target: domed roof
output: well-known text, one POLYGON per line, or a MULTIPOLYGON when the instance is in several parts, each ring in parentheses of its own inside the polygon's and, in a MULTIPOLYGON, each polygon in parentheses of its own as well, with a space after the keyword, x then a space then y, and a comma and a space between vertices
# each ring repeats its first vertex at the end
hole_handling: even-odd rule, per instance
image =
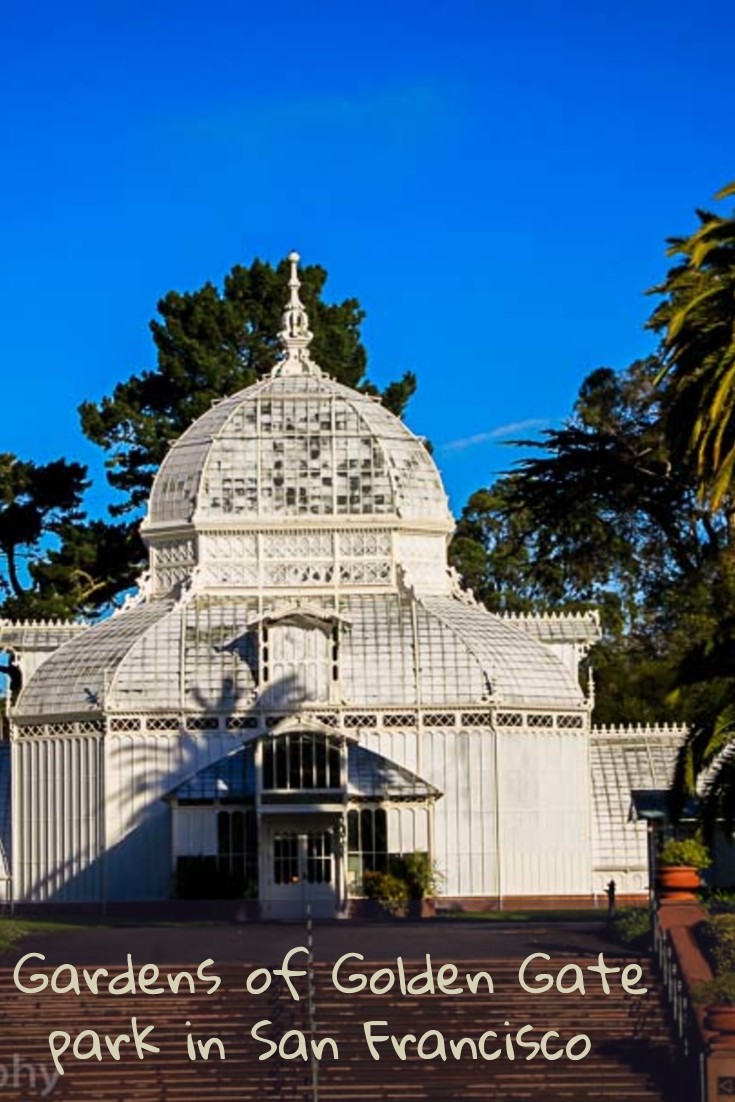
MULTIPOLYGON (((325 700, 311 673, 319 647, 304 642, 309 660, 297 660, 296 634, 319 636, 320 628, 294 603, 286 648, 291 658, 278 663, 271 653, 273 681, 259 686, 258 625, 265 619, 277 622, 279 606, 275 598, 264 603, 256 597, 220 597, 204 594, 176 603, 159 600, 120 613, 73 638, 43 662, 20 695, 15 710, 16 719, 111 713, 220 713, 325 706, 325 700)), ((516 626, 482 608, 468 606, 452 598, 432 597, 415 600, 406 595, 362 593, 343 597, 340 608, 340 694, 343 707, 359 708, 488 706, 581 708, 585 699, 575 676, 553 651, 516 626)), ((323 616, 327 619, 333 614, 324 598, 323 616)), ((309 615, 320 610, 316 600, 309 615)))
POLYGON ((439 473, 423 442, 373 397, 358 392, 327 378, 309 356, 310 333, 306 313, 299 299, 298 254, 291 254, 290 300, 284 313, 281 335, 284 355, 268 378, 220 402, 202 416, 172 445, 155 478, 144 533, 186 526, 244 524, 286 519, 347 518, 408 519, 447 531, 453 526, 439 473))
POLYGON ((446 543, 452 524, 439 474, 423 443, 375 400, 328 379, 308 357, 309 324, 298 297, 297 259, 292 253, 291 293, 281 336, 285 354, 268 379, 214 405, 172 447, 157 475, 143 532, 151 552, 151 569, 137 604, 71 639, 46 659, 22 689, 14 710, 15 720, 25 724, 67 716, 144 715, 175 725, 236 719, 244 713, 291 713, 302 708, 479 708, 482 722, 494 707, 584 708, 585 702, 573 669, 530 633, 460 599, 446 561, 446 543))
POLYGON ((432 522, 446 529, 451 525, 447 499, 437 469, 424 444, 396 417, 374 399, 321 375, 280 373, 223 400, 198 419, 173 445, 155 477, 145 529, 209 522, 227 526, 230 522, 293 518, 353 517, 400 518, 432 522))

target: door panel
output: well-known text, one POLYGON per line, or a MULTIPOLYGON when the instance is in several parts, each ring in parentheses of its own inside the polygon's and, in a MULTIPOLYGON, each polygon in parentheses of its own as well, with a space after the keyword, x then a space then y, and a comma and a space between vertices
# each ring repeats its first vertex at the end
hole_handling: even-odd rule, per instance
POLYGON ((314 918, 335 917, 339 898, 338 885, 338 863, 336 858, 333 826, 320 826, 315 829, 305 829, 303 824, 290 828, 284 823, 268 822, 264 832, 264 882, 261 888, 262 913, 267 917, 288 920, 300 920, 305 918, 309 907, 314 918))

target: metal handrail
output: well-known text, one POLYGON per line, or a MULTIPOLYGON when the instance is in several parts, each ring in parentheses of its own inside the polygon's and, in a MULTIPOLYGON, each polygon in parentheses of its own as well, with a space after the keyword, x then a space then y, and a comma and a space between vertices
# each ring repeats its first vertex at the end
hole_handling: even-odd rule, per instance
POLYGON ((697 1066, 699 1098, 695 1102, 706 1102, 706 1054, 694 1005, 688 993, 668 931, 662 928, 659 919, 658 913, 653 911, 654 952, 667 1003, 674 1022, 677 1040, 684 1060, 689 1067, 697 1066))

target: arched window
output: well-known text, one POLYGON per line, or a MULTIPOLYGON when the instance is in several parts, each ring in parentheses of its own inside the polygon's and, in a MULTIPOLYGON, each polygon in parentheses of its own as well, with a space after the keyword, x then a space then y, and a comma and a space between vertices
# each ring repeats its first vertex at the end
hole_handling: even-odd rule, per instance
POLYGON ((262 765, 262 789, 267 790, 310 790, 338 789, 342 787, 341 772, 342 750, 339 742, 320 733, 307 733, 277 736, 264 742, 262 765))

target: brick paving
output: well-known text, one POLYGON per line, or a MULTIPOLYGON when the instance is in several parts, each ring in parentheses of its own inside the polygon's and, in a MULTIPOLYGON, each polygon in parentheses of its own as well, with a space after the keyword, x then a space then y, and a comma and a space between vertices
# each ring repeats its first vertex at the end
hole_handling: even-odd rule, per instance
POLYGON ((16 1100, 44 1097, 85 1102, 201 1102, 209 1098, 246 1102, 348 1102, 452 1102, 455 1098, 495 1102, 583 1102, 598 1098, 616 1102, 688 1102, 688 1088, 681 1076, 672 1073, 676 1056, 656 982, 645 959, 647 995, 634 998, 613 981, 607 997, 594 982, 586 994, 524 993, 517 981, 518 966, 530 953, 545 952, 553 959, 530 970, 556 971, 576 961, 584 969, 603 951, 607 962, 621 967, 637 959, 610 945, 599 922, 501 926, 480 921, 446 922, 317 925, 314 932, 316 1038, 335 1037, 340 1055, 335 1062, 326 1050, 315 1085, 312 1061, 257 1058, 267 1049, 250 1034, 256 1021, 269 1020, 262 1033, 277 1041, 286 1030, 300 1029, 308 1040, 312 1036, 304 979, 294 980, 303 997, 294 1002, 277 976, 264 994, 247 993, 245 979, 255 967, 279 967, 288 949, 305 943, 305 929, 297 925, 233 924, 87 927, 33 935, 0 960, 0 1097, 16 1100), (46 959, 39 971, 51 972, 60 963, 109 967, 120 973, 129 952, 136 967, 148 963, 195 971, 197 963, 210 956, 223 983, 213 995, 183 990, 157 995, 20 993, 12 982, 12 966, 24 952, 42 952, 46 959), (340 994, 332 984, 332 963, 345 952, 361 952, 367 959, 353 968, 370 974, 404 956, 410 974, 420 969, 428 952, 436 965, 456 961, 461 973, 484 970, 493 976, 493 994, 481 984, 476 993, 403 995, 395 988, 383 994, 340 994), (133 1015, 140 1029, 153 1022, 152 1040, 162 1050, 141 1060, 123 1044, 119 1062, 103 1047, 103 1060, 77 1061, 68 1052, 61 1058, 67 1074, 51 1083, 54 1068, 48 1044, 50 1030, 95 1030, 101 1035, 130 1034, 133 1015), (401 1061, 389 1042, 380 1044, 381 1060, 372 1059, 362 1030, 367 1019, 389 1023, 377 1032, 417 1036, 438 1029, 448 1041, 495 1030, 501 1041, 486 1038, 485 1052, 503 1049, 497 1059, 420 1059, 412 1043, 401 1061), (526 1039, 538 1040, 547 1029, 559 1033, 548 1044, 552 1052, 575 1034, 588 1033, 592 1050, 582 1061, 524 1059, 528 1051, 516 1047, 511 1061, 502 1039, 526 1024, 535 1026, 526 1039), (186 1033, 220 1037, 227 1059, 188 1060, 186 1033))

